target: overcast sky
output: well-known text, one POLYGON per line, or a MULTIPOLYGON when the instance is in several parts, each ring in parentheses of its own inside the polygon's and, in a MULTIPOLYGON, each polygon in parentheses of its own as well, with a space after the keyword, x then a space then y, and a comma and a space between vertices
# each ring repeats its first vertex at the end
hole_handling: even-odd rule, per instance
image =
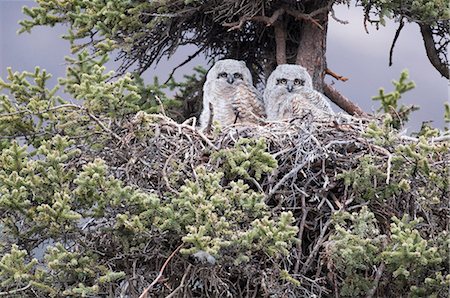
MULTIPOLYGON (((405 95, 403 103, 420 105, 422 109, 414 114, 408 126, 410 132, 419 128, 422 121, 432 120, 436 127, 444 128, 443 105, 449 98, 449 88, 448 81, 440 76, 428 61, 417 24, 406 24, 397 42, 393 59, 394 65, 388 68, 388 58, 389 50, 397 25, 392 22, 378 30, 369 25, 369 35, 364 31, 362 9, 341 5, 335 8, 337 17, 350 23, 345 26, 330 19, 327 49, 328 67, 337 73, 349 78, 348 82, 336 82, 335 87, 343 94, 360 105, 366 112, 371 112, 379 108, 379 103, 372 101, 371 97, 378 94, 378 89, 383 86, 388 92, 393 89, 391 81, 399 78, 402 69, 408 69, 412 80, 416 83, 417 87, 405 95)), ((62 26, 35 28, 31 34, 16 35, 19 28, 18 21, 24 17, 21 11, 23 5, 31 6, 35 5, 33 1, 12 1, 0 0, 0 76, 5 80, 7 67, 11 66, 16 71, 33 70, 38 65, 54 75, 52 82, 56 84, 56 78, 65 75, 64 56, 70 54, 68 42, 60 38, 66 28, 62 26)), ((170 70, 194 51, 195 47, 188 47, 167 61, 162 61, 158 67, 149 69, 144 77, 149 83, 156 74, 165 80, 170 70)), ((175 73, 177 78, 181 78, 183 74, 191 71, 194 66, 206 63, 198 57, 175 73)), ((111 63, 110 67, 116 68, 118 64, 111 63)))

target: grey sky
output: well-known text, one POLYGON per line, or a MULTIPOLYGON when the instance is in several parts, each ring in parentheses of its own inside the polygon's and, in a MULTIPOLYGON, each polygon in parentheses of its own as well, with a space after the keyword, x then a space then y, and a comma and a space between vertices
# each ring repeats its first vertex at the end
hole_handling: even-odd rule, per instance
MULTIPOLYGON (((392 90, 391 80, 398 79, 402 69, 408 69, 412 80, 416 83, 417 87, 404 96, 404 103, 421 105, 421 109, 413 115, 413 119, 409 122, 410 131, 417 129, 423 121, 433 120, 435 126, 443 128, 443 105, 448 99, 448 81, 440 76, 427 59, 417 24, 406 24, 398 41, 394 54, 394 65, 388 68, 388 53, 397 26, 392 22, 378 30, 369 25, 369 35, 364 30, 362 12, 359 8, 340 6, 336 7, 336 17, 350 22, 346 26, 330 19, 327 50, 328 67, 334 71, 349 78, 348 82, 336 82, 335 87, 343 94, 360 105, 365 111, 372 112, 379 106, 378 102, 371 101, 371 97, 377 94, 380 87, 384 87, 388 91, 392 90)), ((10 1, 0 0, 0 75, 4 80, 6 76, 6 67, 10 66, 16 71, 33 70, 37 64, 54 75, 52 82, 56 84, 56 78, 65 75, 64 56, 70 54, 68 42, 59 38, 67 29, 61 25, 53 28, 43 27, 34 29, 31 34, 17 35, 18 21, 24 17, 21 12, 21 7, 34 5, 33 1, 10 1)), ((145 74, 145 79, 150 82, 155 74, 165 79, 173 68, 196 49, 188 46, 167 61, 162 61, 158 67, 149 69, 145 74)), ((175 73, 177 78, 181 78, 183 74, 191 71, 194 66, 206 63, 198 57, 175 73)), ((116 67, 117 63, 110 63, 110 67, 116 67)))

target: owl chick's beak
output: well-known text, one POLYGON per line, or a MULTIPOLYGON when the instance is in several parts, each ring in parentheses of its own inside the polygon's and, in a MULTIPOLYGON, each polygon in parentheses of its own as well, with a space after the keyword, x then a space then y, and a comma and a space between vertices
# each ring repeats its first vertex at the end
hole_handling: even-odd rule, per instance
POLYGON ((292 82, 287 82, 287 88, 288 92, 292 92, 294 87, 292 82))
POLYGON ((234 80, 234 78, 232 74, 228 74, 227 77, 227 81, 229 84, 233 84, 234 80))

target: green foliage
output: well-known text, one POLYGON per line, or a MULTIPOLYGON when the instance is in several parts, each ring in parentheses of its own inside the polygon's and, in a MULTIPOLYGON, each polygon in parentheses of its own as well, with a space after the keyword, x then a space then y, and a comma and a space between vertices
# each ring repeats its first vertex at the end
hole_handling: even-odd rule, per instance
POLYGON ((7 91, 9 94, 4 93, 0 95, 0 135, 5 136, 20 136, 24 134, 30 134, 36 137, 36 141, 41 140, 41 134, 54 132, 56 124, 61 117, 57 110, 59 105, 66 103, 56 93, 60 87, 56 86, 51 89, 47 87, 48 81, 52 76, 45 71, 37 67, 33 73, 25 71, 21 73, 15 72, 8 68, 7 82, 0 78, 0 91, 7 91))
POLYGON ((253 177, 257 180, 261 179, 262 175, 270 173, 277 168, 277 161, 272 155, 267 152, 267 147, 264 139, 255 140, 251 139, 241 138, 235 144, 234 148, 225 149, 215 153, 212 156, 213 161, 216 160, 221 163, 226 173, 228 173, 228 177, 232 179, 237 178, 250 179, 253 177))
POLYGON ((410 220, 406 214, 400 219, 393 216, 391 226, 391 241, 387 247, 381 254, 381 258, 386 264, 387 268, 392 274, 394 278, 393 283, 401 288, 408 284, 413 296, 419 297, 425 294, 435 297, 446 292, 450 283, 450 273, 444 278, 442 268, 449 262, 448 253, 448 232, 443 232, 440 237, 447 240, 438 242, 433 245, 432 241, 424 239, 415 227, 420 223, 422 219, 410 220), (429 277, 425 274, 431 274, 429 277))
POLYGON ((98 114, 105 114, 111 117, 115 117, 138 111, 141 98, 138 93, 139 89, 135 85, 129 73, 113 81, 114 72, 112 71, 105 73, 106 68, 104 65, 109 58, 106 54, 96 60, 92 59, 86 50, 77 55, 77 59, 70 58, 66 58, 69 64, 66 78, 59 79, 60 85, 65 87, 65 91, 75 99, 82 101, 85 108, 90 112, 98 114))
POLYGON ((415 86, 414 82, 408 80, 408 71, 404 70, 401 74, 399 81, 393 81, 393 83, 395 90, 391 92, 386 94, 383 88, 379 88, 379 95, 372 98, 375 100, 381 100, 381 106, 379 110, 391 115, 391 125, 395 128, 400 128, 408 119, 410 114, 419 108, 414 106, 409 106, 399 105, 398 103, 404 93, 414 88, 415 86))
POLYGON ((390 238, 380 233, 374 214, 365 206, 358 213, 340 212, 334 215, 335 230, 331 236, 327 248, 328 255, 332 262, 334 268, 333 272, 343 277, 340 286, 340 294, 349 297, 361 296, 373 287, 374 275, 372 268, 381 266, 382 262, 386 265, 386 269, 393 277, 390 283, 395 290, 399 292, 407 288, 411 297, 422 297, 426 295, 430 297, 440 297, 447 292, 450 281, 450 274, 444 275, 446 271, 442 270, 448 262, 448 247, 449 241, 447 231, 442 232, 433 240, 425 240, 415 228, 421 221, 421 219, 410 221, 406 213, 401 220, 394 216, 390 228, 390 238))
POLYGON ((183 242, 190 244, 190 248, 181 250, 186 254, 192 254, 200 251, 204 251, 216 257, 233 258, 238 263, 249 260, 253 254, 262 251, 274 256, 281 254, 287 254, 298 228, 292 226, 293 218, 291 213, 281 213, 279 220, 269 219, 268 207, 264 202, 264 196, 252 190, 241 180, 233 181, 222 187, 221 182, 224 172, 216 172, 208 173, 205 168, 200 167, 196 169, 197 175, 196 181, 186 181, 185 185, 181 187, 179 195, 161 208, 161 215, 156 224, 163 230, 171 230, 183 235, 183 242))
POLYGON ((380 252, 385 236, 380 233, 374 214, 365 206, 358 213, 340 212, 334 215, 334 220, 335 230, 329 240, 328 249, 334 266, 339 274, 344 277, 341 288, 340 294, 348 297, 352 297, 364 295, 373 285, 373 276, 371 276, 372 268, 379 265, 377 258, 380 252))
POLYGON ((393 273, 394 278, 404 279, 405 280, 415 275, 419 275, 427 266, 441 263, 442 259, 439 255, 436 247, 428 247, 428 242, 420 236, 419 231, 413 228, 421 221, 419 220, 409 220, 407 215, 404 215, 401 220, 393 216, 393 222, 391 225, 391 242, 387 249, 380 255, 389 268, 393 273))
POLYGON ((441 203, 441 198, 446 196, 450 183, 449 179, 450 171, 448 167, 437 167, 430 165, 440 159, 449 149, 449 144, 445 142, 439 143, 433 142, 432 138, 439 136, 439 130, 428 128, 423 128, 419 135, 417 143, 394 145, 398 137, 398 131, 390 125, 390 118, 388 115, 380 126, 374 122, 369 124, 364 136, 375 145, 374 149, 382 155, 362 156, 356 168, 337 175, 337 178, 344 180, 345 185, 352 187, 360 197, 357 199, 368 200, 385 200, 400 199, 405 197, 414 196, 422 207, 428 210, 431 205, 441 203), (409 186, 415 185, 414 190, 409 186))
POLYGON ((394 18, 400 16, 406 17, 409 21, 421 20, 422 23, 433 24, 440 20, 446 20, 450 19, 450 9, 446 0, 435 0, 431 1, 419 0, 394 1, 376 0, 374 1, 362 0, 357 2, 362 5, 368 13, 378 18, 370 21, 379 23, 384 26, 387 18, 394 18))
POLYGON ((80 224, 96 217, 106 218, 106 211, 116 206, 117 218, 117 230, 119 234, 124 228, 120 225, 123 214, 132 213, 148 225, 154 217, 159 201, 156 197, 128 187, 123 187, 119 180, 109 177, 104 162, 98 159, 85 165, 78 173, 74 163, 81 151, 72 147, 74 142, 58 135, 48 141, 43 141, 41 147, 34 150, 30 147, 21 147, 14 141, 8 149, 3 150, 0 156, 0 211, 3 215, 0 224, 2 232, 13 245, 10 253, 4 252, 0 274, 3 289, 13 290, 27 286, 35 291, 46 293, 51 296, 62 295, 89 295, 97 293, 100 288, 99 284, 110 283, 123 277, 124 273, 111 271, 105 264, 98 262, 96 249, 88 248, 75 252, 67 250, 66 245, 83 239, 86 235, 82 231, 80 224), (66 242, 48 246, 43 260, 33 259, 30 263, 25 259, 42 243, 51 243, 57 241, 66 242), (18 250, 14 243, 27 243, 28 251, 18 250))

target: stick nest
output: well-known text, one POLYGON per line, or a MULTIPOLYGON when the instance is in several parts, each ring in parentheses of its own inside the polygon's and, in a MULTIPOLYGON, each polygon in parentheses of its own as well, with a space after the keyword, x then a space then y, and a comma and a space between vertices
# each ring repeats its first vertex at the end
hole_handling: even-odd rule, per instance
MULTIPOLYGON (((328 296, 337 289, 336 278, 330 278, 334 273, 324 246, 333 232, 332 215, 337 212, 357 210, 367 205, 376 216, 380 230, 388 234, 390 218, 408 213, 413 217, 420 216, 427 219, 420 231, 432 235, 444 229, 449 217, 449 197, 448 188, 435 186, 436 195, 440 195, 440 203, 433 205, 422 204, 418 199, 422 188, 434 188, 418 170, 409 181, 410 190, 393 192, 389 197, 369 200, 364 198, 370 190, 389 189, 390 185, 399 183, 406 171, 417 166, 420 161, 408 156, 401 163, 395 159, 402 154, 397 148, 419 148, 420 139, 401 136, 393 130, 380 137, 386 144, 380 144, 380 139, 366 136, 373 122, 383 125, 380 120, 355 118, 348 116, 339 116, 331 122, 315 122, 307 117, 289 122, 273 122, 258 126, 235 125, 207 135, 196 129, 195 124, 189 121, 180 124, 160 114, 146 114, 141 112, 115 130, 117 137, 104 149, 101 157, 106 160, 115 176, 128 183, 150 192, 157 192, 160 197, 177 192, 186 179, 196 179, 196 169, 200 164, 212 172, 223 166, 220 160, 210 158, 214 152, 231 149, 243 138, 265 140, 269 153, 279 162, 276 170, 257 179, 252 172, 246 182, 256 191, 263 193, 273 215, 283 211, 292 211, 299 229, 298 240, 287 257, 273 264, 261 258, 239 266, 220 265, 208 266, 193 263, 188 257, 174 256, 164 273, 164 282, 154 286, 148 294, 153 297, 168 295, 176 288, 177 296, 188 297, 197 295, 214 297, 218 295, 237 297, 257 296, 261 297, 275 295, 274 297, 328 296), (380 173, 364 176, 370 170, 362 166, 361 159, 371 159, 371 166, 380 173), (291 277, 301 282, 300 286, 279 277, 282 270, 288 271, 291 277), (345 174, 356 172, 356 176, 367 181, 346 181, 345 174), (365 187, 365 182, 372 187, 365 187)), ((144 271, 133 271, 135 289, 143 290, 156 277, 164 261, 180 242, 180 238, 164 243, 150 243, 147 251, 149 263, 144 271)), ((450 157, 448 141, 440 142, 427 139, 428 146, 439 146, 448 149, 431 151, 423 156, 436 173, 446 174, 450 157)), ((121 288, 130 287, 127 281, 121 288)))

